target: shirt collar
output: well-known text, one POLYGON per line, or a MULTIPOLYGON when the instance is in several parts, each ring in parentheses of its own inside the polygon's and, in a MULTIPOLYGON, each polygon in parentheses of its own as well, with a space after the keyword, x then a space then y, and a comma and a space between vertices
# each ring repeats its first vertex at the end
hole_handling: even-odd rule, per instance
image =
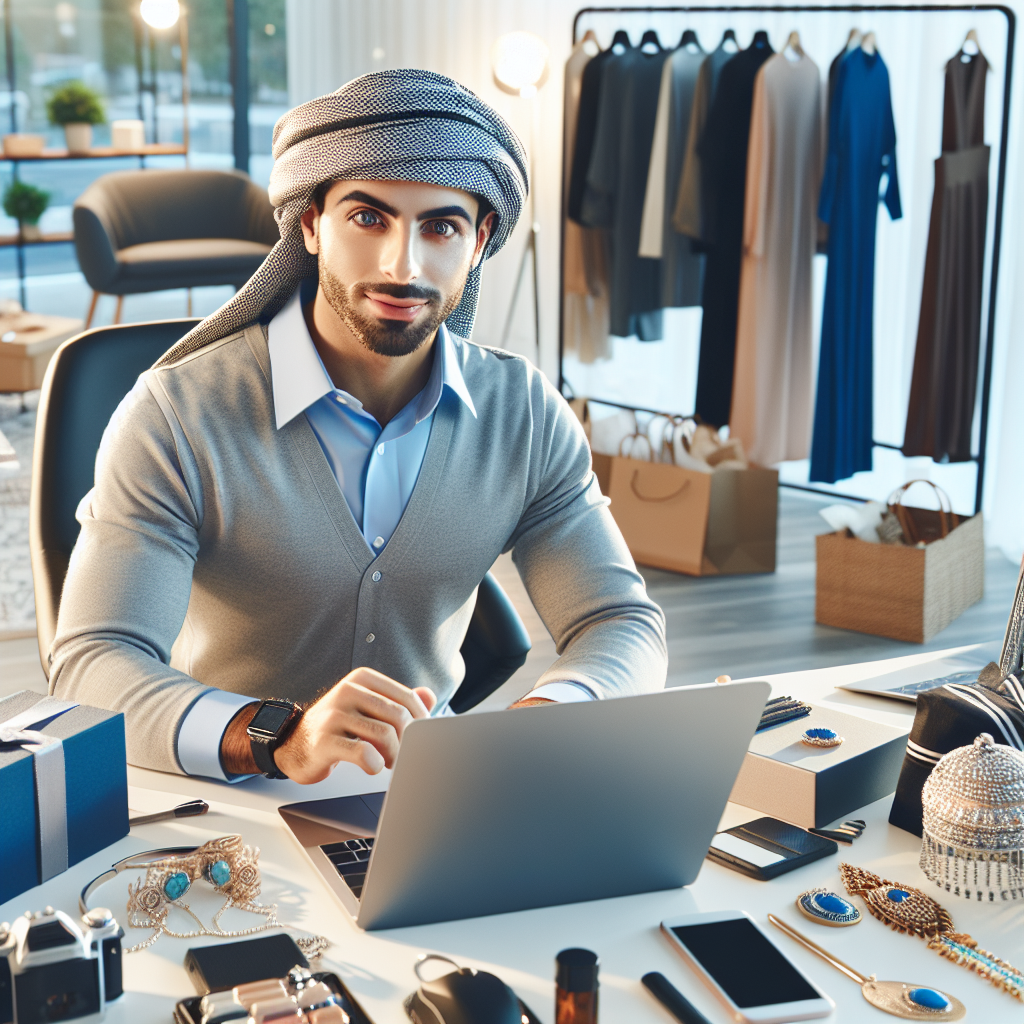
MULTIPOLYGON (((268 345, 276 424, 278 430, 327 394, 336 393, 346 398, 348 406, 358 412, 362 412, 362 405, 356 398, 335 387, 323 364, 310 336, 303 314, 300 287, 268 325, 268 345)), ((431 373, 426 386, 409 404, 416 406, 416 423, 433 414, 445 386, 457 395, 475 417, 477 413, 463 376, 451 337, 443 323, 437 335, 431 373)))

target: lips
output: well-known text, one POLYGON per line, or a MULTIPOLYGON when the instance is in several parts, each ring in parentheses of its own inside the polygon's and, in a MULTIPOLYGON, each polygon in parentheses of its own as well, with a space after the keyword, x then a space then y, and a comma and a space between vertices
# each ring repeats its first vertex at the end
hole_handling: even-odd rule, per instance
POLYGON ((411 322, 427 304, 426 300, 418 299, 404 299, 378 293, 365 292, 365 296, 372 310, 378 318, 411 322))

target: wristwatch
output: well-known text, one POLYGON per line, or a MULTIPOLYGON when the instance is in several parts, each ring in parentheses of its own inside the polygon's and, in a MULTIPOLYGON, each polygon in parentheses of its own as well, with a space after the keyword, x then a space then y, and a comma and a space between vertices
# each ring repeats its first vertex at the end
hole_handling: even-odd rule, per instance
POLYGON ((265 777, 273 779, 284 779, 288 777, 278 769, 274 759, 274 752, 291 732, 303 712, 300 706, 284 700, 269 699, 261 702, 247 728, 253 758, 259 770, 265 777))

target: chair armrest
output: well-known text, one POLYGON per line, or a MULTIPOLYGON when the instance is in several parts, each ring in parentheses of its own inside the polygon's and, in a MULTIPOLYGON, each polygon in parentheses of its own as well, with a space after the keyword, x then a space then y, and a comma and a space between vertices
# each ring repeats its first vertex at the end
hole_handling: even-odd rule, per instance
POLYGON ((107 293, 111 292, 119 274, 120 267, 111 238, 99 215, 91 208, 76 203, 73 210, 74 243, 80 268, 90 287, 95 291, 107 293))

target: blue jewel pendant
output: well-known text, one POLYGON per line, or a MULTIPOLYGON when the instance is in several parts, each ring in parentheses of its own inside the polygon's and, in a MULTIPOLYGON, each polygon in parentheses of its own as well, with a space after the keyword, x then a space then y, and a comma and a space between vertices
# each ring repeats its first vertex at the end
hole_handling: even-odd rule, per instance
POLYGON ((183 872, 173 872, 165 881, 163 887, 164 893, 170 901, 177 900, 187 892, 191 884, 188 875, 183 872))
POLYGON ((891 888, 886 893, 886 898, 890 901, 899 904, 910 898, 910 893, 904 890, 897 888, 891 888))
POLYGON ((204 867, 204 875, 213 885, 219 888, 227 884, 231 877, 231 872, 228 863, 224 860, 219 860, 204 867))
POLYGON ((907 999, 915 1008, 919 1007, 928 1010, 942 1012, 948 1011, 951 1006, 950 1000, 942 993, 934 989, 921 987, 908 990, 906 994, 907 999))
POLYGON ((859 922, 862 918, 860 911, 848 900, 825 888, 818 888, 802 893, 796 900, 797 907, 807 917, 821 924, 837 927, 853 925, 859 922))

